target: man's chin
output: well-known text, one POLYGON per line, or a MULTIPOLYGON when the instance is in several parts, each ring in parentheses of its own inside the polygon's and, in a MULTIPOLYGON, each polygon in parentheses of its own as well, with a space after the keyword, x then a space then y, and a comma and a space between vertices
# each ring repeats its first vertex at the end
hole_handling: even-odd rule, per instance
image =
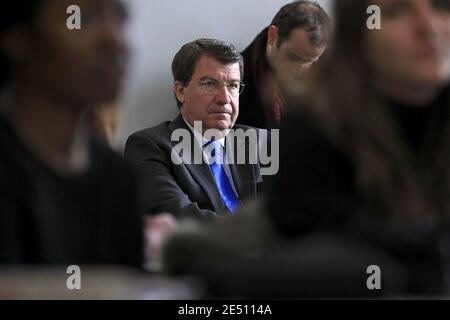
POLYGON ((218 139, 225 137, 228 133, 232 126, 230 122, 225 122, 222 121, 218 122, 214 122, 207 126, 210 129, 205 130, 204 134, 206 133, 205 137, 207 136, 214 137, 218 139))
POLYGON ((221 120, 217 121, 213 121, 207 126, 210 128, 214 128, 218 130, 224 130, 232 128, 230 127, 232 126, 230 121, 226 120, 221 120))

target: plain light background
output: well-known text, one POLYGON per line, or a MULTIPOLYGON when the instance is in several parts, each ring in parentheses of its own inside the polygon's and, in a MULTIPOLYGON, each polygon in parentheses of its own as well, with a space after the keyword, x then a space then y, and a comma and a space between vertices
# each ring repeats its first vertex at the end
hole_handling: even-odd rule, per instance
MULTIPOLYGON (((172 89, 173 81, 171 70, 171 64, 173 57, 183 44, 202 37, 223 39, 232 43, 240 50, 244 49, 264 27, 268 26, 276 13, 282 6, 291 1, 283 0, 229 0, 225 1, 215 0, 127 0, 130 13, 130 22, 128 26, 129 39, 132 52, 132 57, 124 95, 123 108, 120 122, 117 149, 121 151, 128 136, 136 131, 159 124, 163 121, 171 120, 177 115, 178 111, 172 89)), ((330 0, 318 0, 328 12, 330 7, 330 0)))

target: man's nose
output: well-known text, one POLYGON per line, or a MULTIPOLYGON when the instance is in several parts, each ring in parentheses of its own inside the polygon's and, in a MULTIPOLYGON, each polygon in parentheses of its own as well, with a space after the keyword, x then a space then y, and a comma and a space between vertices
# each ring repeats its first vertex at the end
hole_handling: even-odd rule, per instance
POLYGON ((231 94, 228 90, 227 86, 225 84, 218 87, 220 88, 217 89, 217 93, 215 97, 217 103, 222 104, 222 105, 229 104, 231 101, 231 94))

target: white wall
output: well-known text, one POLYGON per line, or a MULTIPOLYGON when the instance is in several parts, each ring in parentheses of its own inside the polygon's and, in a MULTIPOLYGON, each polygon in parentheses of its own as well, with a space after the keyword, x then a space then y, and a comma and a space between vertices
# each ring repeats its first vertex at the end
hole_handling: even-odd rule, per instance
MULTIPOLYGON (((174 118, 178 112, 172 90, 171 62, 174 55, 182 45, 201 37, 218 38, 226 40, 236 45, 239 50, 244 49, 262 29, 268 25, 281 6, 289 2, 288 0, 171 0, 127 0, 130 11, 130 20, 129 31, 132 50, 132 59, 124 99, 124 104, 118 140, 119 148, 124 145, 127 137, 133 132, 174 118)), ((327 10, 330 0, 318 0, 327 10)))

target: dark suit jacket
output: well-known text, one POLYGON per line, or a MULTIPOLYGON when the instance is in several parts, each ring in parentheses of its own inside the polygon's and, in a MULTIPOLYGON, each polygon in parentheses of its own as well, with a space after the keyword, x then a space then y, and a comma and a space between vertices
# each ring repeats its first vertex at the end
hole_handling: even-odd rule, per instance
MULTIPOLYGON (((171 122, 164 122, 156 126, 135 133, 128 138, 125 148, 125 157, 139 166, 142 180, 142 199, 145 209, 145 213, 151 214, 163 212, 169 212, 177 216, 206 217, 227 214, 227 210, 223 202, 210 169, 206 163, 200 164, 195 164, 185 155, 181 155, 183 163, 179 165, 173 163, 171 159, 172 150, 180 141, 171 141, 172 132, 177 129, 187 129, 191 136, 193 148, 200 148, 194 141, 194 135, 184 121, 181 114, 171 122)), ((257 194, 257 183, 262 182, 259 164, 230 164, 229 166, 238 195, 241 200, 255 198, 257 194)), ((246 150, 250 150, 248 144, 248 139, 242 139, 235 144, 247 143, 246 150)), ((234 129, 240 128, 244 130, 250 129, 250 127, 238 126, 234 129)), ((230 146, 226 138, 226 149, 230 146)), ((253 150, 257 146, 252 146, 253 150)))

